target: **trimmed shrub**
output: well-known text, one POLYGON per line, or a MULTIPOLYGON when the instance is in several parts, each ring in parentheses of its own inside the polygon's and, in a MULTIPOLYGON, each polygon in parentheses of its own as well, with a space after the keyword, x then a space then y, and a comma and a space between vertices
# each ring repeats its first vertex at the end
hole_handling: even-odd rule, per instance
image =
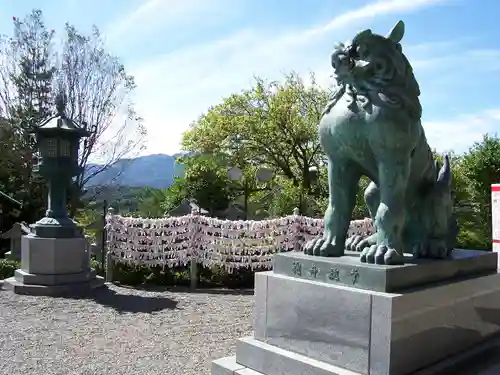
POLYGON ((0 259, 0 280, 1 280, 14 276, 14 273, 16 269, 20 268, 20 262, 18 261, 7 259, 0 259))
MULTIPOLYGON (((131 266, 123 264, 115 264, 113 271, 113 281, 122 284, 131 286, 148 285, 175 286, 189 286, 190 282, 190 269, 189 265, 172 268, 164 268, 160 266, 149 267, 139 266, 131 266)), ((198 286, 202 288, 216 288, 221 287, 233 289, 242 288, 253 288, 254 282, 254 271, 244 268, 232 271, 234 273, 228 273, 224 268, 216 266, 209 268, 198 264, 198 286)), ((0 259, 0 280, 8 278, 13 276, 16 269, 20 268, 20 262, 8 259, 0 259)), ((91 265, 100 276, 105 274, 100 262, 92 257, 91 265)))

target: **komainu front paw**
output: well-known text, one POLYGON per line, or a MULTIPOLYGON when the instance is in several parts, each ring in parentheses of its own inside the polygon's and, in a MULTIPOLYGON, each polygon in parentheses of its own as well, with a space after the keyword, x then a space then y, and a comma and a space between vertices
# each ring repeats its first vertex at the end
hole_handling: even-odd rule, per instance
POLYGON ((346 242, 345 246, 346 250, 361 252, 362 251, 366 248, 376 244, 377 236, 376 232, 368 237, 364 237, 359 235, 354 235, 349 238, 346 242))
POLYGON ((344 244, 342 243, 340 247, 337 243, 334 236, 330 236, 325 234, 323 237, 319 237, 311 240, 306 243, 304 247, 304 253, 310 255, 316 256, 335 257, 340 257, 344 255, 344 244))
POLYGON ((430 239, 427 251, 427 256, 428 258, 439 259, 443 259, 448 257, 449 253, 446 245, 446 240, 444 239, 430 239))
POLYGON ((364 249, 360 257, 360 261, 364 263, 387 265, 397 265, 404 264, 404 257, 401 253, 396 250, 385 245, 373 245, 364 249))

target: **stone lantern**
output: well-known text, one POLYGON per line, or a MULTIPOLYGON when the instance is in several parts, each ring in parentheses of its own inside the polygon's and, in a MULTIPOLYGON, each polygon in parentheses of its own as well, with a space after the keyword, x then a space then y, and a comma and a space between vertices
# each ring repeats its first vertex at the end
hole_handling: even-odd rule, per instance
POLYGON ((80 229, 73 220, 68 217, 67 204, 67 192, 72 183, 72 178, 82 172, 78 158, 79 147, 81 138, 90 136, 90 132, 79 126, 65 115, 65 99, 61 94, 56 101, 57 114, 33 129, 38 149, 38 163, 35 167, 35 172, 46 180, 49 188, 48 205, 45 217, 40 220, 33 225, 33 230, 36 235, 41 237, 68 238, 82 235, 80 229))
POLYGON ((35 172, 45 179, 49 189, 47 210, 45 216, 31 226, 31 234, 22 237, 21 250, 21 268, 15 271, 15 276, 5 280, 5 286, 18 294, 54 295, 79 294, 95 287, 103 285, 103 279, 96 276, 95 270, 90 268, 90 248, 81 228, 72 218, 68 217, 67 204, 67 192, 71 185, 73 177, 82 172, 78 160, 79 145, 82 138, 91 135, 88 130, 79 126, 65 114, 65 97, 60 94, 56 100, 56 115, 37 126, 33 130, 39 152, 35 172))

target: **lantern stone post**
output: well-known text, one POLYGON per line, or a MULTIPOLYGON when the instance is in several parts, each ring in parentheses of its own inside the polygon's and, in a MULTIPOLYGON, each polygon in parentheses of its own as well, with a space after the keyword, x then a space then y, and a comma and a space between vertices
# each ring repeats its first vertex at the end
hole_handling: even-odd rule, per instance
POLYGON ((81 227, 67 213, 67 192, 74 177, 82 172, 78 159, 80 139, 91 135, 86 128, 81 127, 65 115, 65 97, 60 94, 56 100, 56 115, 33 129, 39 153, 38 164, 34 171, 46 180, 49 188, 48 204, 45 216, 31 226, 31 233, 22 237, 21 250, 21 268, 15 271, 15 275, 5 280, 4 286, 18 294, 39 295, 80 295, 105 284, 103 278, 96 276, 96 272, 90 266, 90 253, 88 244, 81 227))
MULTIPOLYGON (((241 181, 243 186, 242 187, 242 191, 244 199, 244 220, 248 220, 248 203, 251 193, 258 192, 258 191, 267 190, 266 188, 262 189, 263 188, 251 189, 249 182, 245 177, 242 170, 238 167, 231 167, 228 171, 228 176, 231 181, 241 181)), ((269 168, 265 167, 261 167, 256 170, 255 175, 255 181, 259 183, 263 183, 268 182, 274 177, 274 172, 269 168)))

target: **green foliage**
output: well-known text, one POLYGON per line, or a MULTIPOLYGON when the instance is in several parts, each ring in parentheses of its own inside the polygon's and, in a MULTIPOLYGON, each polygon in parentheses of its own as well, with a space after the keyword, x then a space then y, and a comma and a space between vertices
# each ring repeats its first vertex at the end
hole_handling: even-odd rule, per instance
MULTIPOLYGON (((194 199, 198 205, 212 213, 227 208, 233 193, 233 187, 227 176, 227 169, 210 156, 200 155, 196 156, 188 156, 180 158, 176 161, 184 166, 184 176, 175 178, 174 184, 167 189, 160 191, 156 190, 146 189, 144 202, 156 207, 164 213, 170 211, 179 205, 183 199, 194 199)), ((141 208, 139 212, 145 212, 141 208)))
MULTIPOLYGON (((282 178, 277 183, 277 187, 272 195, 268 195, 269 216, 274 217, 286 216, 291 214, 294 208, 299 207, 302 200, 302 207, 303 215, 313 217, 322 217, 326 209, 328 201, 328 192, 327 171, 325 166, 319 169, 319 177, 317 181, 311 185, 311 189, 306 192, 302 191, 301 187, 295 186, 292 181, 282 178)), ((353 213, 353 220, 370 217, 367 207, 364 200, 364 192, 370 181, 364 176, 360 181, 357 199, 357 203, 353 213)))
MULTIPOLYGON (((144 285, 181 286, 190 286, 190 271, 189 266, 182 266, 171 268, 164 268, 160 266, 152 267, 138 267, 121 264, 116 264, 113 269, 113 282, 125 285, 135 286, 144 285)), ((254 273, 259 271, 244 268, 237 270, 233 273, 229 273, 223 268, 216 266, 209 268, 198 264, 198 287, 205 288, 223 287, 230 288, 252 288, 254 281, 254 273)), ((93 261, 92 265, 98 273, 102 275, 101 267, 99 262, 93 261)))
POLYGON ((180 205, 183 199, 189 198, 185 186, 186 182, 184 178, 180 177, 176 177, 173 184, 167 189, 167 193, 165 195, 165 199, 160 203, 164 213, 168 213, 175 208, 180 205))
POLYGON ((147 187, 143 188, 139 194, 138 201, 138 213, 143 217, 156 218, 163 217, 165 213, 163 206, 163 204, 167 197, 168 193, 168 189, 158 189, 147 187))
POLYGON ((54 63, 52 47, 54 31, 48 30, 43 20, 41 10, 34 10, 22 20, 18 18, 14 18, 14 30, 13 37, 9 39, 7 43, 10 48, 4 52, 9 54, 15 63, 10 78, 15 88, 14 97, 6 103, 10 116, 18 122, 24 130, 29 129, 33 124, 37 124, 46 119, 52 114, 53 96, 52 84, 56 70, 54 63))
POLYGON ((260 196, 255 197, 255 201, 266 201, 268 208, 267 214, 271 217, 279 217, 291 215, 296 207, 299 207, 301 196, 301 191, 300 187, 294 185, 292 181, 284 178, 278 178, 276 184, 276 185, 271 194, 265 194, 268 192, 264 192, 258 195, 264 195, 266 199, 259 197, 260 196))
POLYGON ((87 192, 82 200, 85 208, 95 210, 101 212, 104 206, 113 207, 119 212, 123 212, 136 211, 138 204, 138 199, 143 193, 143 187, 135 187, 116 185, 98 185, 96 186, 90 186, 86 188, 87 192))
POLYGON ((14 274, 15 270, 20 268, 20 262, 12 260, 6 259, 0 259, 0 280, 1 280, 14 276, 14 274))
POLYGON ((1 44, 1 53, 5 63, 0 69, 0 84, 4 86, 3 93, 0 97, 0 110, 6 118, 2 120, 1 131, 2 135, 0 156, 0 189, 23 203, 22 220, 33 221, 40 216, 44 208, 47 190, 44 182, 33 175, 33 160, 32 156, 35 151, 35 146, 32 138, 28 132, 32 126, 48 118, 51 113, 52 100, 51 93, 55 69, 50 59, 53 33, 46 28, 41 18, 41 11, 34 11, 23 19, 15 18, 12 38, 2 37, 1 44))
POLYGON ((364 199, 364 192, 368 185, 369 185, 370 181, 367 177, 363 176, 359 183, 358 192, 356 201, 356 205, 353 214, 353 220, 357 220, 366 218, 371 216, 370 215, 369 211, 364 199))
MULTIPOLYGON (((87 228, 89 225, 102 220, 103 213, 93 208, 86 207, 84 208, 78 209, 76 214, 74 218, 78 223, 80 225, 84 228, 85 235, 90 237, 89 240, 92 244, 95 240, 96 242, 98 229, 87 228)), ((101 225, 104 227, 104 224, 101 225)))
POLYGON ((233 194, 233 183, 228 179, 227 167, 211 155, 199 155, 180 158, 178 162, 184 166, 184 177, 176 180, 171 190, 173 193, 177 187, 176 184, 179 185, 178 190, 183 192, 185 198, 192 198, 197 202, 199 206, 207 210, 211 213, 226 209, 233 194))
POLYGON ((167 213, 179 205, 185 199, 193 199, 202 207, 212 213, 227 208, 229 202, 232 196, 233 187, 227 176, 227 170, 211 157, 201 155, 178 158, 177 162, 184 166, 184 176, 175 178, 173 185, 165 189, 158 189, 147 187, 140 190, 137 194, 136 198, 138 202, 138 214, 144 217, 162 217, 167 213))
POLYGON ((99 276, 103 276, 105 275, 105 271, 100 260, 98 260, 93 256, 92 255, 91 262, 91 268, 93 268, 99 276))
POLYGON ((311 184, 308 171, 310 167, 319 165, 322 158, 317 133, 317 127, 329 93, 319 87, 311 75, 311 85, 307 85, 297 74, 291 73, 285 77, 285 82, 268 82, 256 77, 254 87, 224 99, 222 103, 212 108, 191 126, 190 130, 185 133, 182 142, 184 148, 189 151, 215 155, 223 155, 230 165, 245 169, 258 166, 268 166, 278 174, 292 181, 295 186, 301 186, 308 192, 311 184))
POLYGON ((458 180, 459 183, 463 184, 457 191, 461 202, 467 204, 455 205, 462 210, 459 216, 462 229, 466 235, 462 240, 473 244, 475 248, 484 249, 491 249, 492 238, 491 227, 491 184, 500 183, 500 139, 496 136, 484 135, 482 142, 476 142, 466 154, 461 158, 458 176, 463 180, 458 180))
MULTIPOLYGON (((450 160, 453 176, 452 186, 453 200, 453 210, 460 227, 458 239, 458 247, 473 249, 491 250, 491 184, 500 182, 500 139, 495 135, 493 136, 486 134, 481 142, 477 142, 462 156, 449 151, 450 160)), ((442 163, 443 156, 434 152, 435 159, 442 163)))

